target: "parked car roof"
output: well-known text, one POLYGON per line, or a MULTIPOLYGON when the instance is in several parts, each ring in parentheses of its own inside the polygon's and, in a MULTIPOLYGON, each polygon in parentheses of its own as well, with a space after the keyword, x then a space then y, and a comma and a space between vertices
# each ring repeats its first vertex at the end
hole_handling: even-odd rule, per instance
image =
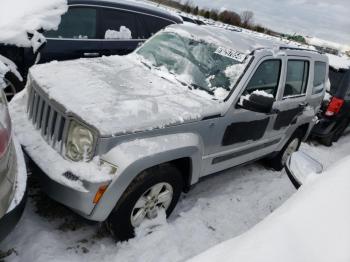
POLYGON ((256 50, 261 49, 293 49, 315 53, 319 53, 318 51, 307 47, 307 46, 295 43, 284 41, 275 37, 265 35, 260 33, 252 32, 229 30, 225 28, 216 27, 208 25, 199 26, 188 23, 187 24, 177 25, 172 25, 167 29, 181 32, 182 31, 192 33, 198 38, 205 39, 209 42, 215 42, 220 43, 228 47, 231 47, 241 52, 246 53, 250 53, 256 50))
POLYGON ((182 21, 181 17, 180 17, 174 13, 169 12, 165 10, 152 5, 151 4, 143 3, 139 1, 117 0, 68 0, 68 4, 71 5, 77 4, 81 4, 88 5, 86 4, 97 5, 101 5, 111 7, 117 7, 122 9, 124 8, 128 10, 131 9, 138 12, 145 13, 161 17, 167 19, 171 20, 177 23, 182 23, 182 21))

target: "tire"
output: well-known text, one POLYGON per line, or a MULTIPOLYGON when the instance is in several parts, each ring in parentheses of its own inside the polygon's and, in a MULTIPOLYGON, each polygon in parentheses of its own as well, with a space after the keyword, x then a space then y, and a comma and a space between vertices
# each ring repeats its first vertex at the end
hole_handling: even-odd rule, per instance
POLYGON ((158 213, 154 211, 163 205, 167 206, 166 211, 167 218, 169 216, 175 207, 180 197, 183 186, 183 181, 182 176, 178 169, 169 164, 164 164, 159 166, 153 167, 142 172, 128 187, 109 216, 106 222, 107 227, 116 240, 127 240, 135 236, 134 230, 138 225, 137 214, 144 214, 141 209, 148 210, 144 218, 141 222, 145 219, 154 218, 154 213, 158 213), (162 193, 170 192, 170 186, 172 190, 172 195, 171 200, 163 203, 159 203, 155 205, 156 200, 147 199, 145 204, 141 200, 152 196, 152 189, 156 189, 161 187, 161 190, 158 196, 162 193), (136 203, 142 203, 143 208, 136 207, 136 203))
POLYGON ((334 137, 333 142, 337 142, 343 134, 347 127, 348 127, 349 123, 349 119, 343 119, 340 124, 339 124, 337 129, 334 133, 334 137))
POLYGON ((284 146, 281 151, 278 152, 277 155, 272 158, 268 160, 268 165, 277 171, 281 171, 284 167, 286 161, 289 156, 294 152, 298 151, 300 147, 302 139, 303 134, 301 130, 297 130, 291 137, 284 146))
POLYGON ((329 135, 325 137, 320 138, 320 143, 328 147, 331 147, 333 143, 333 138, 334 140, 333 136, 335 135, 332 134, 330 135, 329 135))
POLYGON ((5 78, 4 78, 6 86, 5 90, 4 90, 8 101, 9 101, 13 98, 15 94, 21 91, 24 87, 24 81, 21 81, 15 74, 11 72, 7 72, 5 75, 5 78))
POLYGON ((349 124, 349 119, 343 119, 337 126, 334 132, 332 132, 329 136, 321 138, 320 141, 322 144, 329 147, 332 146, 333 142, 337 142, 343 134, 349 124))

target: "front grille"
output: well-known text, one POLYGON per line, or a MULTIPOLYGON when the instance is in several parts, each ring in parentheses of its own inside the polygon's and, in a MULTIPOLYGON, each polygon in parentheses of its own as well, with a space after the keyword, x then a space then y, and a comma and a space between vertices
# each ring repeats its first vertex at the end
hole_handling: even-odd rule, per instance
POLYGON ((68 122, 63 113, 53 107, 50 103, 49 99, 43 97, 32 85, 29 90, 27 109, 28 117, 33 124, 36 129, 40 130, 42 136, 46 141, 49 144, 56 150, 61 154, 63 142, 65 141, 65 127, 68 122))

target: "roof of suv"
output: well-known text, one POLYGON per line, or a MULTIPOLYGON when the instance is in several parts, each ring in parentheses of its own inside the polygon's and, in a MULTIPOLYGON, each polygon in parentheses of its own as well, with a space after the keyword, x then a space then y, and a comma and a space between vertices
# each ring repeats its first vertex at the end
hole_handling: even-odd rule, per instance
POLYGON ((163 9, 159 8, 154 5, 149 4, 139 1, 133 0, 135 1, 129 0, 68 0, 68 4, 71 5, 77 4, 88 5, 101 5, 109 7, 119 8, 123 9, 132 10, 137 12, 149 14, 161 17, 167 19, 171 20, 177 23, 182 23, 182 19, 177 15, 174 13, 169 12, 163 9))
POLYGON ((208 42, 215 42, 223 45, 227 47, 232 47, 237 50, 244 53, 250 53, 255 50, 262 49, 272 49, 277 51, 277 52, 281 49, 291 49, 309 52, 318 53, 318 51, 307 47, 307 46, 296 43, 284 41, 276 37, 270 36, 263 34, 251 31, 246 30, 240 31, 231 30, 223 28, 215 27, 208 25, 198 26, 194 25, 187 23, 189 24, 177 25, 173 25, 167 28, 171 31, 187 34, 190 33, 201 39, 208 40, 208 42))

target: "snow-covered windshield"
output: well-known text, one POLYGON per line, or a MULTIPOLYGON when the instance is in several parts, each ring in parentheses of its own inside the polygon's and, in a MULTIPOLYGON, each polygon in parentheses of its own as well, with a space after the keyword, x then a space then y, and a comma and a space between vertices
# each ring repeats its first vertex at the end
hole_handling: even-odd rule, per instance
MULTIPOLYGON (((243 57, 243 59, 238 58, 238 61, 231 56, 218 51, 222 48, 212 43, 206 42, 202 40, 196 40, 185 37, 173 32, 162 32, 143 45, 136 53, 140 55, 155 67, 165 69, 170 73, 175 75, 178 80, 183 82, 195 89, 201 89, 213 95, 218 98, 224 99, 235 85, 246 67, 250 57, 243 57)), ((231 54, 235 51, 230 51, 231 54)))

